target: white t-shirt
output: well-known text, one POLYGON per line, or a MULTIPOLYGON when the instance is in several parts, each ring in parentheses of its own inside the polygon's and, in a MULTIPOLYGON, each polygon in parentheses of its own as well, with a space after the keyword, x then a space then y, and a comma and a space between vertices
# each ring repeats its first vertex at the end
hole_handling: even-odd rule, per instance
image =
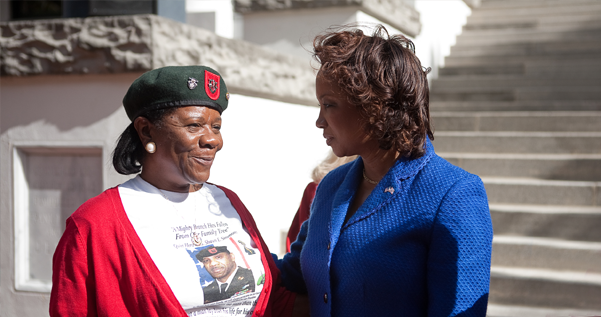
POLYGON ((249 234, 244 230, 240 217, 223 191, 214 185, 204 183, 200 190, 192 193, 178 193, 161 190, 146 182, 139 175, 119 186, 119 193, 127 215, 143 244, 180 303, 189 316, 251 316, 263 286, 265 271, 261 261, 260 249, 254 248, 249 234), (219 270, 232 270, 226 290, 229 294, 219 293, 219 286, 217 282, 196 256, 200 252, 205 255, 212 255, 218 250, 227 255, 229 269, 220 267, 215 274, 219 274, 219 270), (235 283, 241 280, 245 283, 235 283))

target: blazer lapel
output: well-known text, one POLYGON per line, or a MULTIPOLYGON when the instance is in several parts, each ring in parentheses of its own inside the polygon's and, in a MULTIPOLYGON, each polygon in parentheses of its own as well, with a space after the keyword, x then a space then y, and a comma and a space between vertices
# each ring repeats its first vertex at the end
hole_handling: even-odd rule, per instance
POLYGON ((340 235, 340 232, 350 204, 360 180, 357 176, 359 172, 363 169, 363 163, 360 157, 354 161, 339 188, 336 192, 332 202, 332 209, 329 230, 330 242, 328 266, 330 263, 333 251, 340 235))
MULTIPOLYGON (((412 160, 404 158, 397 160, 395 164, 378 184, 370 194, 366 200, 349 221, 345 224, 344 229, 370 216, 378 210, 392 199, 404 194, 406 188, 404 180, 408 179, 416 175, 422 169, 435 153, 431 142, 428 138, 425 145, 426 152, 422 157, 412 160)), ((361 173, 361 171, 351 170, 348 175, 352 173, 361 173)), ((358 188, 356 183, 354 188, 358 188)), ((363 163, 360 167, 363 168, 363 163)))

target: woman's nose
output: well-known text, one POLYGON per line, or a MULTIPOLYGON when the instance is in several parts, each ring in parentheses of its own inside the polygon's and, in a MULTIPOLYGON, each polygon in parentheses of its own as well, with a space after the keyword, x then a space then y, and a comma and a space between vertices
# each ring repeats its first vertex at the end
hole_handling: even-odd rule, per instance
POLYGON ((321 109, 318 116, 318 117, 315 124, 317 125, 315 126, 322 129, 325 128, 325 119, 323 117, 321 109))
POLYGON ((208 132, 200 136, 199 141, 200 148, 201 147, 206 147, 211 148, 211 149, 219 146, 221 141, 217 134, 213 133, 212 131, 208 131, 208 132))

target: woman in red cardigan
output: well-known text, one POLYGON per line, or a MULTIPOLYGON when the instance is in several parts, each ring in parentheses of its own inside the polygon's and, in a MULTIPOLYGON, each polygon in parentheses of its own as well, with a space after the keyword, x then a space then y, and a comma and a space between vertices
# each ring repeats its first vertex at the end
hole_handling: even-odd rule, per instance
POLYGON ((279 287, 279 272, 250 214, 234 192, 207 182, 216 153, 222 148, 221 113, 227 108, 229 96, 225 83, 217 71, 204 66, 161 67, 148 72, 134 81, 123 100, 125 111, 132 122, 121 135, 113 155, 113 165, 118 172, 126 175, 137 174, 134 178, 89 200, 69 217, 65 231, 56 249, 53 260, 53 283, 50 306, 50 316, 290 316, 295 295, 279 287))

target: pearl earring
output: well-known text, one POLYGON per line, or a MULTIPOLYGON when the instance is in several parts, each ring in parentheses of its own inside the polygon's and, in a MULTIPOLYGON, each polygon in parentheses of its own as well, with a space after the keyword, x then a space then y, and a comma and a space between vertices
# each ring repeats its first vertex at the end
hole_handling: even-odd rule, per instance
POLYGON ((145 148, 147 152, 152 154, 153 153, 156 151, 156 144, 153 142, 148 142, 145 147, 145 148))

